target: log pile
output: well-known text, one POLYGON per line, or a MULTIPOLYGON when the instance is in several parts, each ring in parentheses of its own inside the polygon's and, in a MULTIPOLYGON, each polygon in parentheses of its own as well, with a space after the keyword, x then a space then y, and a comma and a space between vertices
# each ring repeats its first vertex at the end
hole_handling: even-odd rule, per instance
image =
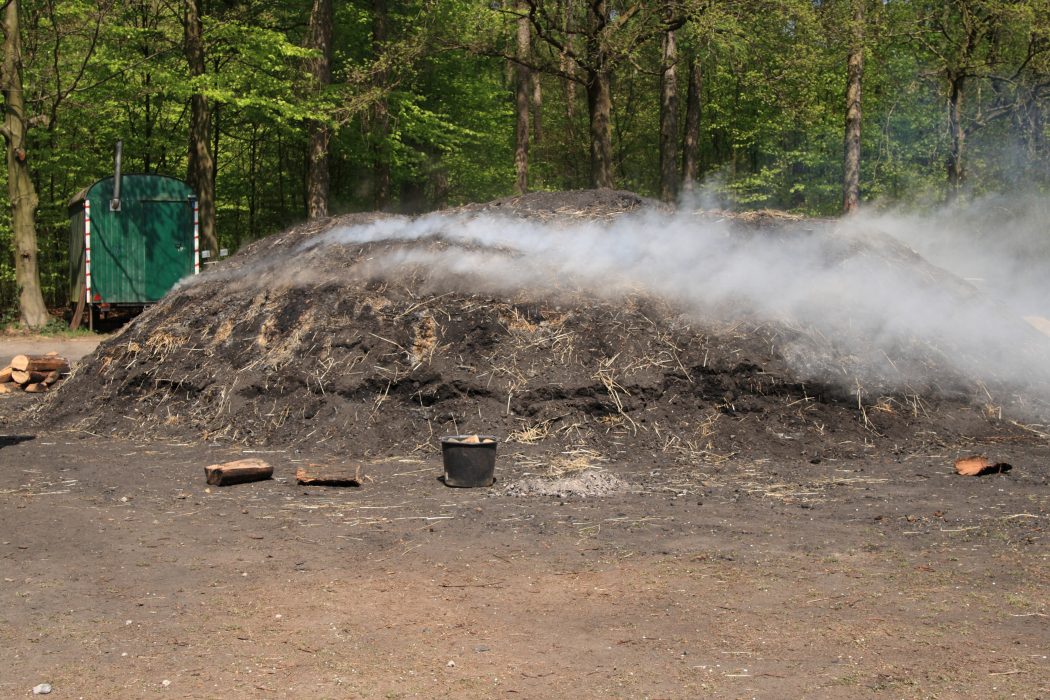
POLYGON ((29 393, 42 393, 49 390, 65 378, 70 372, 69 361, 53 352, 45 355, 16 355, 8 366, 0 370, 0 394, 22 391, 29 393))

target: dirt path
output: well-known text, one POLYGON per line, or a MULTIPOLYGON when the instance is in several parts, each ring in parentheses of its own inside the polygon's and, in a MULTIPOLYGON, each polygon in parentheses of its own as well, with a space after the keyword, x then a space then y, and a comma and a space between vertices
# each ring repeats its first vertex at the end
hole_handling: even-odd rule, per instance
POLYGON ((0 336, 0 362, 6 365, 13 356, 21 354, 43 354, 53 351, 73 362, 75 362, 92 353, 106 337, 98 336, 68 338, 37 336, 22 336, 10 337, 0 336))
MULTIPOLYGON (((1047 519, 1050 509, 1045 446, 998 446, 1016 467, 1008 474, 971 480, 953 476, 940 454, 883 463, 831 460, 808 466, 736 463, 679 468, 657 462, 606 467, 643 491, 604 499, 568 500, 511 498, 486 489, 451 490, 438 483, 439 463, 431 456, 366 466, 364 488, 345 490, 297 487, 290 476, 302 456, 282 451, 263 455, 278 467, 275 481, 208 490, 201 466, 241 454, 227 449, 109 441, 61 433, 2 438, 0 450, 0 648, 5 649, 0 695, 14 698, 41 682, 53 683, 56 697, 173 697, 451 698, 1046 697, 1050 690, 1047 519)), ((509 452, 500 459, 503 484, 524 475, 509 452)))

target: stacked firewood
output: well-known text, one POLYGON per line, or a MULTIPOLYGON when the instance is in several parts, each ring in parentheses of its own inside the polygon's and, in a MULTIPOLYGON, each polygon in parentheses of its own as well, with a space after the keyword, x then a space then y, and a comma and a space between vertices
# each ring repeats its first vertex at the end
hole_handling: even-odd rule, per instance
POLYGON ((69 361, 53 352, 42 356, 18 355, 12 359, 10 365, 0 370, 0 394, 21 390, 30 393, 39 393, 46 392, 70 373, 69 361))

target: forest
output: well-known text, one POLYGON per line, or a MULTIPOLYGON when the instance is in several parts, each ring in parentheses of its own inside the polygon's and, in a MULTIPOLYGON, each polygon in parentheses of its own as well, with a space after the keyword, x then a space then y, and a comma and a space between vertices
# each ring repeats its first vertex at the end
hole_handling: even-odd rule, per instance
POLYGON ((122 139, 124 173, 157 173, 185 179, 198 192, 204 245, 229 250, 300 221, 352 211, 380 210, 412 214, 525 191, 613 187, 671 201, 700 192, 731 208, 777 208, 809 215, 839 215, 863 206, 938 207, 1000 191, 1046 192, 1050 184, 1050 0, 360 0, 8 0, 2 5, 3 59, 0 69, 7 185, 0 221, 0 309, 6 322, 39 327, 69 303, 68 203, 75 193, 113 172, 113 144, 122 139))

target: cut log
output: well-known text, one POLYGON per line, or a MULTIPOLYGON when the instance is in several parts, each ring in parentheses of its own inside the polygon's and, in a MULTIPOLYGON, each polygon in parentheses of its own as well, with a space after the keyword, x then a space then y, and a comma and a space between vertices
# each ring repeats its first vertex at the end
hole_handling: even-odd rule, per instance
POLYGON ((28 393, 42 393, 48 391, 49 386, 43 383, 30 383, 24 387, 24 391, 28 393))
POLYGON ((64 358, 57 356, 52 356, 42 355, 38 356, 22 355, 17 355, 12 360, 10 365, 14 370, 43 372, 58 371, 61 373, 69 372, 70 367, 68 361, 64 358))
POLYGON ((10 366, 0 369, 0 383, 4 383, 12 381, 12 377, 11 377, 13 370, 10 366))
POLYGON ((58 382, 62 375, 57 371, 52 371, 47 374, 43 380, 43 383, 48 386, 51 386, 58 382))
POLYGON ((0 394, 4 394, 11 393, 14 391, 13 385, 9 383, 0 384, 0 394))
POLYGON ((343 466, 332 467, 327 465, 310 464, 305 467, 299 467, 296 471, 296 479, 299 484, 318 486, 355 487, 361 486, 361 465, 356 465, 355 467, 343 466))
POLYGON ((993 473, 1004 473, 1012 470, 1012 465, 1005 463, 993 463, 986 457, 979 455, 974 455, 968 457, 956 459, 954 464, 956 472, 960 475, 965 476, 981 476, 993 473))
POLYGON ((991 462, 986 457, 975 455, 973 456, 957 459, 954 464, 957 473, 964 476, 975 476, 991 466, 991 462))
POLYGON ((13 370, 11 376, 12 381, 24 387, 28 384, 33 383, 39 383, 43 381, 47 375, 45 373, 34 371, 29 371, 13 370))
POLYGON ((211 485, 222 486, 264 480, 272 478, 273 467, 267 463, 257 458, 249 458, 225 463, 210 465, 205 468, 207 483, 211 485))

